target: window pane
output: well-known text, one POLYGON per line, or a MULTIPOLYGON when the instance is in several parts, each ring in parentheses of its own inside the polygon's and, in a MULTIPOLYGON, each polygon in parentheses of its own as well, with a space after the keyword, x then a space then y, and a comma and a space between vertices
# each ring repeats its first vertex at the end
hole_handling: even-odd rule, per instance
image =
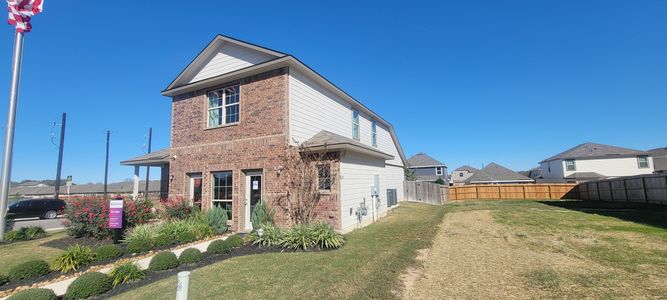
POLYGON ((375 121, 373 121, 372 124, 372 142, 373 146, 376 146, 377 144, 377 126, 375 121))
POLYGON ((239 105, 237 104, 235 105, 227 106, 226 108, 225 123, 227 124, 231 123, 235 123, 239 121, 239 105))
POLYGON ((321 190, 330 190, 331 188, 331 181, 330 166, 328 165, 321 165, 319 166, 318 167, 318 188, 321 190))
POLYGON ((208 93, 209 101, 209 108, 217 107, 222 105, 222 90, 215 90, 217 91, 212 91, 208 93))
POLYGON ((236 85, 235 86, 229 87, 225 89, 225 103, 228 104, 238 103, 239 101, 239 87, 240 86, 236 85))
POLYGON ((209 110, 209 127, 211 127, 218 126, 222 124, 222 108, 215 108, 209 110))
POLYGON ((216 172, 212 173, 213 177, 213 200, 232 200, 232 193, 233 189, 232 184, 232 172, 216 172))

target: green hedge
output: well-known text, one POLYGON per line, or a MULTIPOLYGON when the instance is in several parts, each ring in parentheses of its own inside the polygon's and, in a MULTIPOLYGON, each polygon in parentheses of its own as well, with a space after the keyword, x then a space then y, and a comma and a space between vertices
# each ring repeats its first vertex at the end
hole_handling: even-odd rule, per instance
POLYGON ((41 288, 31 288, 33 289, 24 290, 17 293, 7 298, 7 300, 56 300, 58 299, 56 295, 53 290, 49 289, 41 288))
POLYGON ((100 295, 108 291, 113 287, 111 278, 105 274, 97 272, 90 272, 82 275, 73 281, 67 289, 65 296, 65 299, 84 299, 100 295))
POLYGON ((175 242, 174 237, 166 234, 160 234, 154 238, 154 246, 157 248, 164 248, 169 247, 175 244, 175 242))
POLYGON ((109 244, 111 245, 103 245, 99 247, 95 250, 97 260, 99 261, 103 261, 112 259, 117 258, 123 255, 123 252, 120 246, 109 244))
POLYGON ((17 265, 11 268, 8 273, 8 277, 12 280, 17 280, 33 278, 45 275, 50 273, 50 268, 48 263, 42 260, 32 260, 17 265))
POLYGON ((213 254, 219 254, 228 253, 234 248, 240 247, 245 243, 243 239, 240 235, 233 235, 224 240, 216 240, 212 242, 208 245, 207 252, 213 254))
POLYGON ((173 252, 169 251, 165 251, 157 254, 151 260, 149 264, 149 270, 154 271, 159 271, 166 270, 178 267, 179 263, 177 256, 173 252))
POLYGON ((149 239, 138 238, 130 241, 127 245, 127 251, 130 253, 144 253, 149 251, 153 248, 153 244, 151 240, 149 239))
POLYGON ((180 265, 181 264, 188 264, 195 263, 201 261, 203 257, 202 252, 195 248, 188 248, 182 252, 179 258, 180 265))

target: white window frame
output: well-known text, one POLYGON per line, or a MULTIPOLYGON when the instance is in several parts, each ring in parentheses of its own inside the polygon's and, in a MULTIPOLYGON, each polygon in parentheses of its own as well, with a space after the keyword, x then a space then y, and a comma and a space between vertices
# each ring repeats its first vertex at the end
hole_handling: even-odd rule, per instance
POLYGON ((208 107, 207 111, 206 120, 208 128, 212 128, 221 127, 227 125, 238 124, 240 120, 240 84, 236 84, 213 90, 207 92, 208 101, 207 106, 208 107), (234 106, 238 106, 238 117, 237 121, 233 122, 228 122, 226 117, 228 109, 234 106), (228 89, 235 89, 238 94, 239 100, 233 103, 227 103, 227 96, 229 96, 227 93, 228 89), (219 92, 221 96, 221 105, 211 106, 211 93, 215 92, 219 92), (218 110, 220 111, 220 124, 211 124, 211 111, 218 110))
POLYGON ((649 157, 645 155, 639 155, 641 156, 637 156, 637 158, 638 168, 643 169, 650 168, 649 157), (645 159, 646 166, 642 166, 641 158, 645 159))
MULTIPOLYGON (((234 216, 233 211, 234 204, 233 203, 233 195, 234 187, 233 182, 234 184, 234 179, 233 172, 231 171, 216 171, 211 173, 211 207, 217 203, 231 203, 232 205, 232 211, 228 213, 228 221, 232 220, 234 216), (215 182, 215 178, 214 174, 218 174, 216 173, 227 173, 230 175, 231 179, 231 185, 229 186, 231 189, 231 193, 228 195, 232 198, 228 199, 216 199, 215 196, 215 189, 216 187, 215 182)), ((227 185, 222 186, 224 187, 228 187, 227 185)))
POLYGON ((571 159, 570 160, 566 160, 564 161, 565 165, 565 170, 568 171, 576 171, 576 164, 575 160, 571 159), (572 169, 569 169, 568 162, 572 162, 572 169))
POLYGON ((352 135, 354 140, 360 141, 360 134, 359 115, 359 111, 353 108, 352 113, 352 135))
POLYGON ((371 123, 372 142, 372 146, 377 147, 377 123, 374 119, 371 123))
POLYGON ((444 170, 443 167, 439 166, 441 167, 435 167, 435 171, 437 176, 442 176, 444 174, 444 170))

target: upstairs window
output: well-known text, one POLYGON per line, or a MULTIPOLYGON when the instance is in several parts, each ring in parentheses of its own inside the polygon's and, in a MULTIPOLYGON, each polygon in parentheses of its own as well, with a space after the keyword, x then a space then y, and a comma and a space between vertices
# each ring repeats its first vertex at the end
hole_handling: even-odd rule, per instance
POLYGON ((330 165, 326 164, 320 164, 322 165, 318 165, 318 186, 319 190, 324 191, 330 191, 331 189, 331 178, 330 165))
POLYGON ((373 120, 371 124, 372 140, 372 146, 377 147, 377 123, 374 121, 373 120))
POLYGON ((641 168, 649 168, 649 165, 648 156, 639 156, 637 157, 638 163, 638 167, 641 168))
POLYGON ((463 177, 464 176, 463 172, 459 172, 459 177, 463 177))
POLYGON ((440 176, 443 175, 443 167, 437 167, 435 168, 436 174, 436 175, 440 176))
POLYGON ((357 140, 358 141, 360 139, 359 134, 359 113, 357 110, 353 110, 352 115, 352 124, 353 130, 352 135, 353 133, 353 139, 357 140))
POLYGON ((565 161, 566 171, 576 171, 575 161, 573 160, 567 160, 565 161))
POLYGON ((230 124, 239 123, 239 85, 235 85, 221 89, 208 92, 209 103, 208 108, 208 127, 210 128, 230 124))

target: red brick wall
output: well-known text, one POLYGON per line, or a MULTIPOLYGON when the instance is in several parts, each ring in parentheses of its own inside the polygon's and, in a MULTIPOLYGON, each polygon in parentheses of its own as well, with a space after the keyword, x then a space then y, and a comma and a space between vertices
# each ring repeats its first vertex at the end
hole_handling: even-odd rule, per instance
MULTIPOLYGON (((287 68, 282 68, 218 86, 173 97, 172 108, 171 158, 170 166, 169 196, 189 198, 189 173, 202 173, 202 209, 208 209, 211 205, 212 172, 221 171, 231 171, 233 175, 233 221, 232 230, 242 229, 245 221, 245 171, 263 170, 263 198, 270 204, 274 203, 285 191, 278 172, 282 163, 282 155, 288 142, 288 77, 287 68), (238 124, 209 129, 207 125, 207 91, 232 84, 240 84, 240 116, 238 124)), ((340 228, 338 200, 335 193, 330 201, 322 201, 318 207, 318 217, 331 223, 336 228, 340 228)), ((288 217, 277 209, 277 224, 282 225, 289 225, 288 217)))

